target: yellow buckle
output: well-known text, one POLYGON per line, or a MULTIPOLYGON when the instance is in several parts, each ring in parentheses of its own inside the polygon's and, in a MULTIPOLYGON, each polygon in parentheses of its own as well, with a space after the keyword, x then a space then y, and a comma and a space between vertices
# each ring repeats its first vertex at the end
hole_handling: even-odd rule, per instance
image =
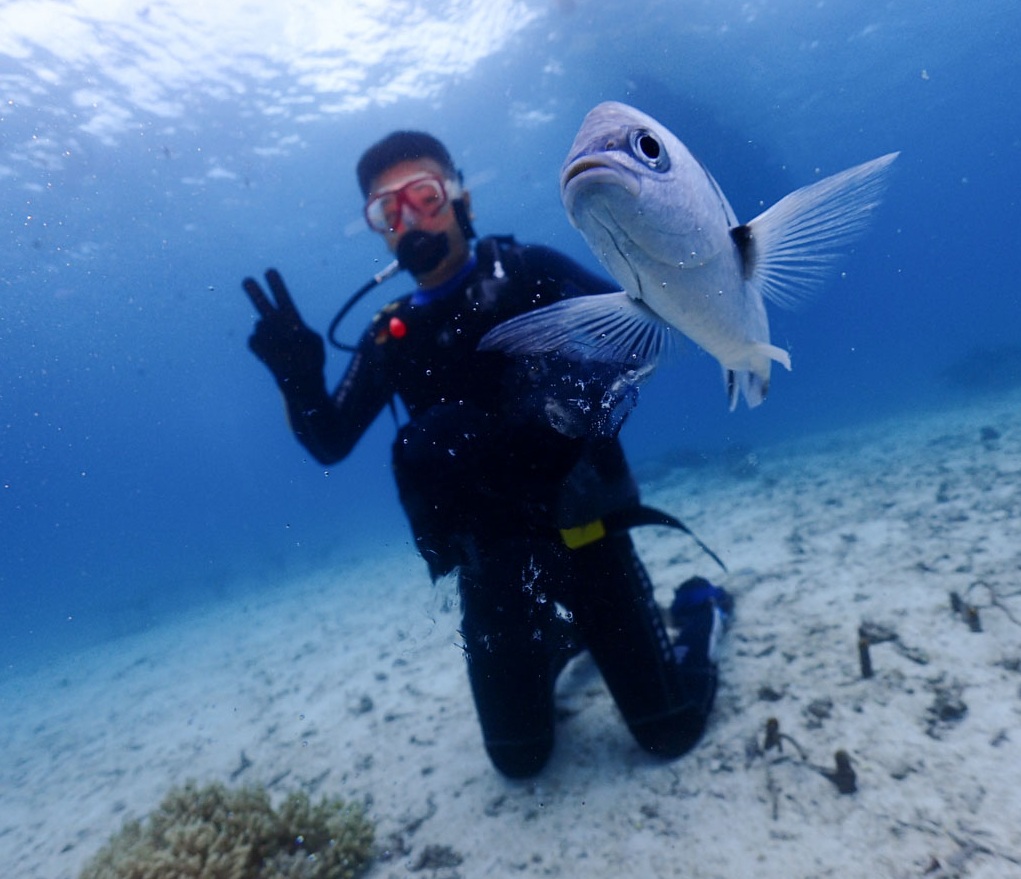
POLYGON ((560 529, 560 533, 566 546, 571 549, 577 549, 599 540, 606 535, 606 530, 602 520, 598 519, 591 522, 571 528, 560 529))

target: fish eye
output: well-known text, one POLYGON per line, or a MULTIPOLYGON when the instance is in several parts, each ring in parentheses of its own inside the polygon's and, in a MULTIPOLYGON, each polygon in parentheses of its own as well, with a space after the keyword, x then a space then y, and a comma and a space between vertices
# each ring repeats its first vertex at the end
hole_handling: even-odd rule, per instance
POLYGON ((664 172, 669 166, 669 159, 659 139, 647 129, 636 129, 631 133, 630 142, 632 153, 641 161, 651 169, 664 172))

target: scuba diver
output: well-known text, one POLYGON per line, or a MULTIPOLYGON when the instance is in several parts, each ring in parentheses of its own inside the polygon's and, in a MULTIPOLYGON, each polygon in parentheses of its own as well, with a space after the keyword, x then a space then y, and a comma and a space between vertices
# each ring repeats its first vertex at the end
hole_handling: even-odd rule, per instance
POLYGON ((552 249, 497 236, 475 240, 469 193, 445 146, 427 133, 397 130, 368 149, 356 165, 368 225, 381 236, 397 261, 358 292, 358 296, 402 267, 414 277, 417 288, 379 310, 355 347, 347 370, 331 394, 324 384, 324 339, 304 324, 278 271, 265 273, 267 289, 251 277, 242 282, 259 315, 248 346, 273 374, 284 397, 291 428, 299 441, 319 463, 330 465, 346 457, 382 410, 399 399, 407 415, 392 447, 392 463, 400 499, 432 580, 456 571, 468 674, 487 753, 497 770, 512 779, 532 776, 546 764, 554 745, 554 689, 558 672, 581 650, 590 652, 636 742, 649 753, 672 759, 688 751, 703 733, 717 689, 716 640, 733 604, 728 592, 696 577, 677 588, 670 614, 679 633, 672 639, 627 529, 639 524, 684 525, 663 513, 643 507, 617 434, 635 400, 640 377, 606 364, 570 361, 551 354, 517 358, 476 348, 485 333, 508 318, 567 297, 610 292, 619 288, 552 249))

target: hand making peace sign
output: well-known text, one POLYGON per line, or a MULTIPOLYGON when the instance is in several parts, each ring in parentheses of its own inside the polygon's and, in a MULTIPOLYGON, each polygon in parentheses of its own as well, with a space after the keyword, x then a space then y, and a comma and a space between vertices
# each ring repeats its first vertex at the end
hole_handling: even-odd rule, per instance
POLYGON ((280 274, 276 269, 270 268, 264 274, 272 299, 254 278, 246 277, 242 282, 243 288, 251 300, 260 317, 248 342, 250 348, 257 357, 265 363, 274 375, 282 390, 297 390, 313 377, 321 384, 325 358, 323 339, 304 323, 280 274))

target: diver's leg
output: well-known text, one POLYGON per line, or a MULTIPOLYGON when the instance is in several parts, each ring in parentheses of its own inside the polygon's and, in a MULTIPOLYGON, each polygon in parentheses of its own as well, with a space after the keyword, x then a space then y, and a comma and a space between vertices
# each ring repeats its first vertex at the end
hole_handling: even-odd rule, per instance
POLYGON ((592 654, 634 738, 647 751, 667 758, 681 755, 695 745, 703 733, 717 690, 717 667, 709 653, 709 643, 699 643, 699 635, 686 645, 672 643, 654 597, 651 583, 628 535, 611 535, 573 552, 579 581, 574 586, 570 606, 583 641, 592 654))
POLYGON ((463 559, 464 535, 483 502, 478 493, 479 479, 476 446, 485 447, 479 439, 487 428, 484 414, 469 405, 460 409, 448 405, 434 407, 402 427, 393 446, 393 467, 400 500, 410 523, 417 548, 427 563, 433 580, 452 571, 463 559))
POLYGON ((472 562, 461 567, 459 577, 463 616, 462 627, 469 677, 487 752, 498 770, 509 777, 520 778, 536 774, 548 761, 554 742, 554 688, 557 669, 551 649, 558 622, 552 601, 544 591, 545 567, 534 558, 535 547, 523 541, 500 541, 478 549, 472 562))

